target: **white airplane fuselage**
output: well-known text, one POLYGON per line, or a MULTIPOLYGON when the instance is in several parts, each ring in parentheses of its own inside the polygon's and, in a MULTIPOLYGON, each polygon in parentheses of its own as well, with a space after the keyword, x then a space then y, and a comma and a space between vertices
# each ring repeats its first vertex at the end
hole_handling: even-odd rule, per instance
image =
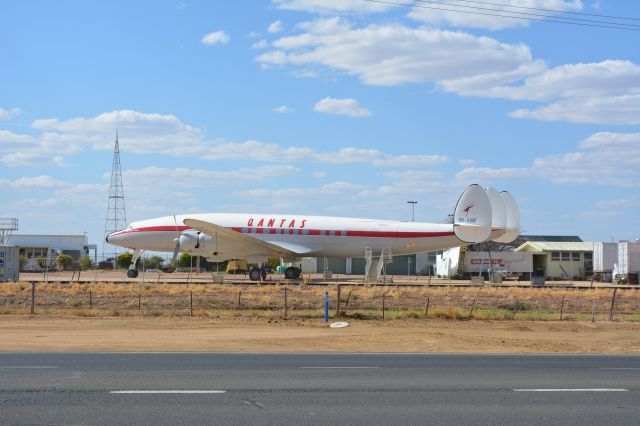
MULTIPOLYGON (((374 253, 379 253, 386 248, 391 249, 393 255, 411 254, 450 248, 464 244, 455 234, 453 224, 440 224, 323 216, 229 213, 205 213, 197 214, 169 216, 134 222, 126 229, 107 236, 109 243, 134 249, 173 252, 177 235, 184 232, 190 232, 190 228, 182 224, 185 217, 213 223, 228 229, 245 234, 263 241, 276 243, 280 242, 306 248, 303 256, 363 257, 365 247, 371 248, 374 253)), ((212 255, 219 251, 214 237, 202 247, 188 252, 204 256, 212 255)))

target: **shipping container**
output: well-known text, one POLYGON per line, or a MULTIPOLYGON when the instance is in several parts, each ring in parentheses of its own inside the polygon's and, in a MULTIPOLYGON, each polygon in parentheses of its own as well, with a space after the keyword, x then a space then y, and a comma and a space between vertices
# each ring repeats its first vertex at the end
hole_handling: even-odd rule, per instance
POLYGON ((626 242, 618 242, 618 273, 622 275, 626 275, 640 272, 640 243, 626 242))
POLYGON ((593 261, 593 272, 610 272, 614 269, 614 264, 618 262, 618 244, 616 243, 594 242, 593 261))
POLYGON ((0 245, 0 281, 18 281, 19 275, 19 261, 18 248, 15 246, 8 246, 0 245))

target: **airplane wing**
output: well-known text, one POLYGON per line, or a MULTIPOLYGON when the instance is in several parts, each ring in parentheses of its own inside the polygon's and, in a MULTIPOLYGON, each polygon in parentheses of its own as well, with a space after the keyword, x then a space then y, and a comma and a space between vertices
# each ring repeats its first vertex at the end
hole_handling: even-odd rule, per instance
POLYGON ((312 251, 311 249, 297 244, 292 244, 285 242, 268 242, 218 225, 213 223, 196 219, 187 218, 183 220, 184 224, 205 234, 215 239, 216 243, 216 255, 225 258, 238 258, 255 255, 274 256, 289 258, 296 257, 312 251))

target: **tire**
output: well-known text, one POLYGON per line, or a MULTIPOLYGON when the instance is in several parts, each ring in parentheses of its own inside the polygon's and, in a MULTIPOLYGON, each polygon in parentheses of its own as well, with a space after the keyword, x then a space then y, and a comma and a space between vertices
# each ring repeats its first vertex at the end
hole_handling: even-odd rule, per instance
POLYGON ((130 278, 136 278, 138 275, 138 270, 134 269, 131 269, 127 271, 127 276, 130 278))
POLYGON ((297 268, 293 268, 295 269, 294 279, 299 279, 301 275, 301 270, 297 268))
POLYGON ((259 281, 261 276, 261 271, 258 269, 251 269, 249 272, 249 276, 250 280, 255 281, 259 281))
POLYGON ((286 267, 284 274, 286 279, 296 279, 295 272, 297 268, 292 267, 288 267, 287 269, 286 267))

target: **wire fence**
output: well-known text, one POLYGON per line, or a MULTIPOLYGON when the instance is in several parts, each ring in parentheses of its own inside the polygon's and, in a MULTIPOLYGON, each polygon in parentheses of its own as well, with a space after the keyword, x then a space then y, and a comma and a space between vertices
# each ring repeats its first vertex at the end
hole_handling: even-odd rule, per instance
POLYGON ((413 318, 431 319, 436 318, 466 320, 474 319, 497 320, 579 320, 602 321, 640 321, 640 293, 636 290, 572 290, 550 289, 440 288, 436 289, 370 286, 339 285, 326 287, 306 286, 215 285, 197 286, 108 284, 102 285, 74 285, 22 283, 0 285, 0 314, 59 314, 83 316, 231 316, 305 318, 324 318, 324 293, 328 293, 331 318, 388 319, 413 318))

